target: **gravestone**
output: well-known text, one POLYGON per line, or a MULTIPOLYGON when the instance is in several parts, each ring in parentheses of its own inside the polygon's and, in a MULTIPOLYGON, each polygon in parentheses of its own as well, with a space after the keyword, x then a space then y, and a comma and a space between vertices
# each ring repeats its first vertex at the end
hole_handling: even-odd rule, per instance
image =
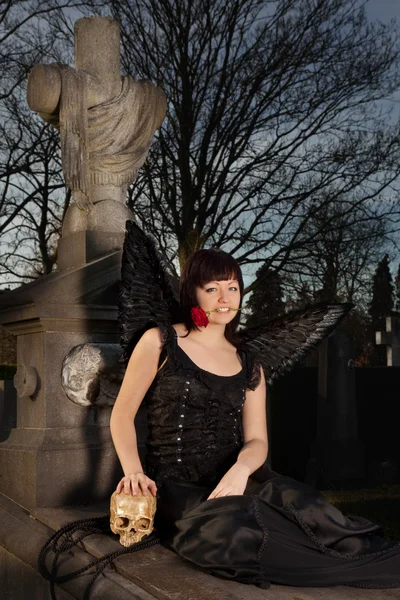
MULTIPOLYGON (((75 68, 61 65, 36 65, 29 78, 28 97, 30 106, 49 122, 60 128, 63 172, 66 184, 72 191, 73 202, 67 213, 58 250, 58 270, 35 281, 0 295, 0 322, 7 331, 17 336, 17 371, 14 382, 17 393, 16 424, 0 446, 0 493, 28 509, 107 501, 121 473, 109 431, 110 406, 80 405, 72 401, 65 391, 62 380, 66 358, 77 348, 89 344, 96 348, 118 346, 117 304, 125 223, 132 215, 125 205, 126 187, 135 179, 137 170, 144 161, 154 132, 164 118, 166 105, 164 94, 150 82, 135 82, 129 77, 121 79, 119 63, 119 25, 108 18, 94 17, 79 20, 75 25, 75 68)), ((70 392, 76 383, 74 371, 68 382, 70 392)))
POLYGON ((376 331, 376 345, 386 345, 387 366, 400 366, 400 315, 396 314, 391 315, 386 317, 386 327, 385 331, 376 331))
POLYGON ((358 425, 355 386, 355 376, 352 345, 351 340, 343 330, 338 329, 319 346, 317 423, 317 438, 312 451, 312 457, 308 463, 306 479, 308 484, 329 487, 333 485, 345 485, 349 483, 360 482, 365 478, 365 451, 364 446, 358 438, 358 425))

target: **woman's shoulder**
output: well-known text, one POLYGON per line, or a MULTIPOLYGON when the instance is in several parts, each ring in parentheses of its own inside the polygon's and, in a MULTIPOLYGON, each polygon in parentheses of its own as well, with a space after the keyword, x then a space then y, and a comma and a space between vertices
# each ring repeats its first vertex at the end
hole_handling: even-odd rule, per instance
POLYGON ((141 337, 139 341, 142 345, 146 345, 150 347, 156 347, 161 348, 165 340, 165 331, 159 327, 153 327, 146 330, 141 337))

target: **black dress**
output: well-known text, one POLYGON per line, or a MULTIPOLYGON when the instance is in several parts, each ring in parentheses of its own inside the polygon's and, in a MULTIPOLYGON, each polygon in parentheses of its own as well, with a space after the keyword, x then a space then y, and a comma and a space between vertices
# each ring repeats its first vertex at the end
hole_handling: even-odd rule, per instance
POLYGON ((165 333, 165 349, 169 359, 157 375, 146 396, 149 430, 147 462, 147 475, 157 481, 159 491, 156 526, 165 542, 180 555, 215 575, 245 583, 268 587, 270 583, 312 587, 342 585, 370 588, 400 588, 400 543, 384 540, 380 527, 360 517, 346 517, 325 499, 323 495, 304 484, 273 472, 265 465, 251 476, 244 494, 206 500, 220 479, 235 461, 242 445, 241 415, 247 388, 253 389, 259 384, 259 370, 253 356, 243 348, 238 350, 244 368, 236 375, 226 377, 212 374, 197 367, 178 345, 175 332, 172 328, 165 333))

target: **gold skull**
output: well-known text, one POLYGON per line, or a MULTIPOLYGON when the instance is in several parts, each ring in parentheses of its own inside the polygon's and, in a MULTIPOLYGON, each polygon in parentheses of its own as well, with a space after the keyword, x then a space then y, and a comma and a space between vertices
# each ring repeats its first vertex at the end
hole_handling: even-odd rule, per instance
POLYGON ((120 544, 127 547, 142 540, 142 538, 148 535, 152 532, 154 524, 154 518, 156 510, 156 499, 149 491, 147 496, 143 496, 140 489, 136 496, 128 495, 122 491, 120 494, 114 492, 111 497, 110 506, 110 527, 112 532, 120 536, 120 544))

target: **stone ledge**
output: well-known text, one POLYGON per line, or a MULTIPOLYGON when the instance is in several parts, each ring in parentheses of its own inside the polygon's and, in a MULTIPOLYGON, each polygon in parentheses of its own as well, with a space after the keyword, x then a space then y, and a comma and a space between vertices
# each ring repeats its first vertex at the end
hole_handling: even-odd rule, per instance
MULTIPOLYGON (((267 592, 254 586, 219 579, 210 575, 201 569, 181 559, 171 551, 161 546, 155 546, 145 550, 120 557, 113 562, 119 574, 146 593, 148 598, 156 598, 160 600, 383 600, 400 600, 400 589, 390 590, 366 590, 340 586, 328 588, 300 588, 273 585, 267 592)), ((42 509, 37 509, 34 514, 37 519, 53 529, 58 529, 69 522, 91 516, 101 516, 108 513, 108 505, 97 506, 42 509)), ((92 535, 84 541, 85 550, 96 558, 121 548, 117 536, 111 535, 92 535)))
MULTIPOLYGON (((16 579, 25 577, 33 570, 37 572, 37 559, 41 548, 54 531, 33 517, 24 509, 4 496, 0 494, 0 546, 5 550, 0 553, 1 562, 0 569, 0 581, 1 597, 10 600, 27 600, 26 594, 20 595, 21 585, 16 579), (17 567, 21 572, 17 573, 17 567)), ((114 571, 109 569, 104 577, 99 577, 92 595, 97 600, 154 600, 154 597, 150 595, 114 571)), ((56 587, 57 600, 73 599, 80 600, 83 596, 85 589, 92 576, 84 574, 77 578, 56 587)), ((76 548, 68 554, 65 572, 78 569, 92 561, 93 557, 82 549, 76 548)), ((36 589, 31 591, 30 599, 50 600, 50 586, 48 585, 40 590, 36 589), (40 593, 44 589, 48 591, 48 595, 44 596, 40 593)))
MULTIPOLYGON (((182 560, 172 552, 161 546, 156 546, 146 550, 123 556, 114 561, 116 571, 107 568, 105 575, 99 578, 94 587, 92 597, 98 600, 286 600, 383 600, 400 600, 400 590, 365 590, 346 587, 322 588, 299 588, 273 585, 268 592, 255 587, 219 579, 182 560)), ((27 573, 37 572, 37 556, 42 546, 54 531, 71 521, 91 516, 101 516, 107 513, 108 505, 97 506, 45 509, 37 509, 33 515, 7 498, 0 495, 0 546, 4 548, 0 553, 0 587, 9 600, 26 600, 26 595, 19 594, 20 584, 10 589, 10 580, 20 577, 27 577, 27 573), (22 572, 17 574, 17 568, 22 572)), ((69 572, 81 567, 97 557, 121 548, 116 536, 110 535, 91 535, 84 543, 85 551, 78 547, 69 553, 59 572, 69 572)), ((58 587, 57 600, 81 600, 91 575, 83 575, 58 587)), ((40 584, 40 589, 32 590, 32 599, 50 600, 50 589, 40 584), (43 589, 48 590, 48 596, 43 596, 43 589)))

